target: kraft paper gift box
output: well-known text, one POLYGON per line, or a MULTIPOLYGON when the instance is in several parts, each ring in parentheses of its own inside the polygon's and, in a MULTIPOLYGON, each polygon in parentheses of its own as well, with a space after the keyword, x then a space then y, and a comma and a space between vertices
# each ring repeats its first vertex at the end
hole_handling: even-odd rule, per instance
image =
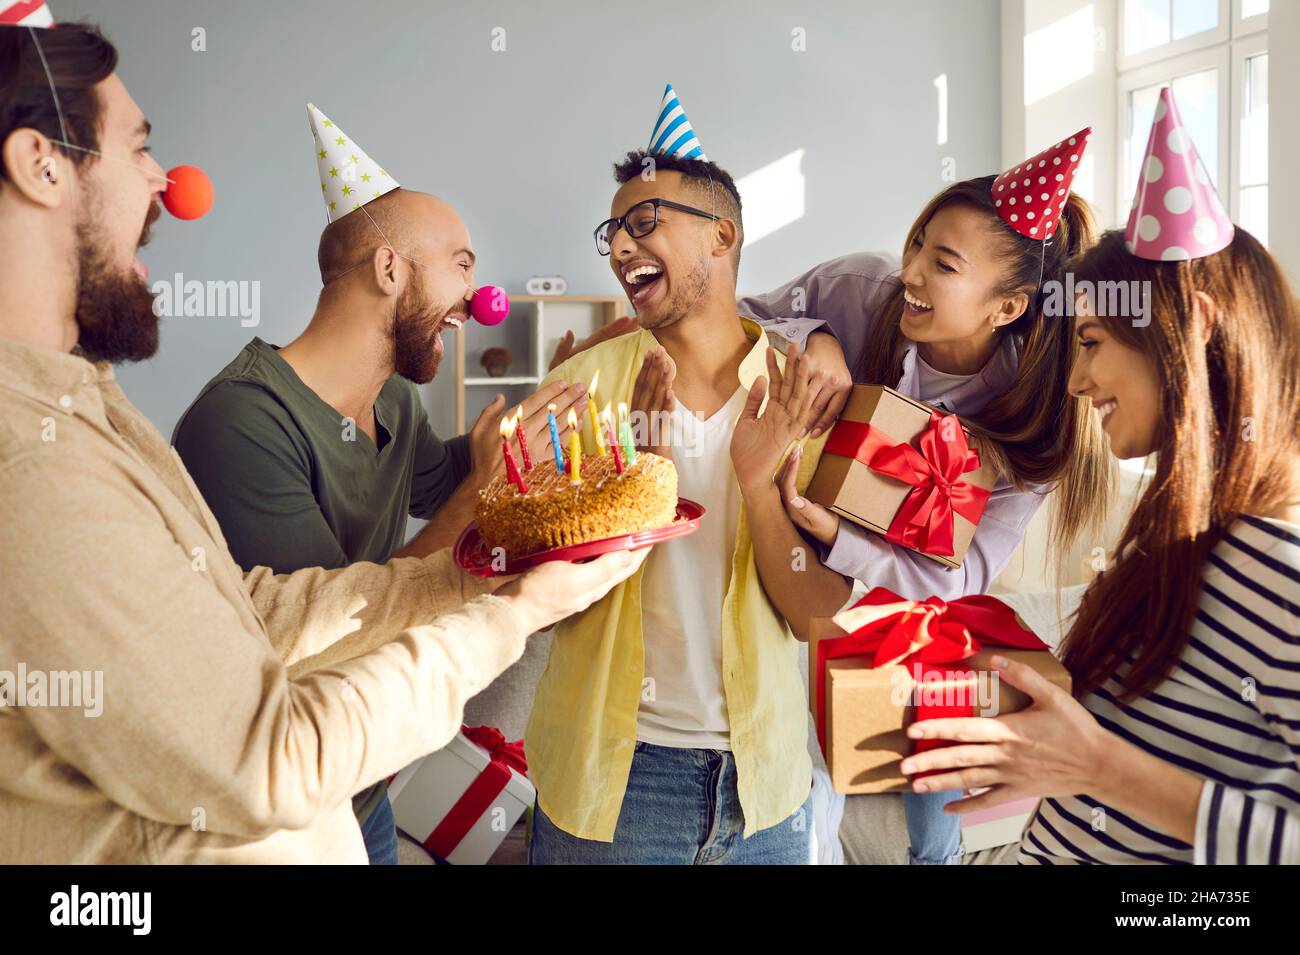
POLYGON ((969 432, 959 426, 957 418, 880 385, 855 385, 839 421, 833 427, 805 496, 844 518, 953 568, 960 567, 997 476, 992 467, 981 462, 969 432), (951 495, 944 489, 951 482, 951 495))
MULTIPOLYGON (((925 677, 919 698, 914 693, 917 683, 911 662, 873 667, 873 655, 867 652, 824 660, 824 713, 817 713, 818 646, 824 641, 848 637, 850 632, 836 622, 837 618, 812 618, 809 628, 809 699, 824 757, 835 791, 847 794, 861 794, 910 791, 912 780, 899 771, 900 760, 914 751, 915 742, 906 737, 906 730, 917 717, 916 703, 939 696, 946 702, 967 703, 972 709, 971 715, 990 716, 1011 713, 1029 706, 1030 698, 1004 680, 994 678, 988 661, 995 653, 1027 665, 1067 692, 1071 686, 1069 674, 1044 644, 1042 649, 1022 649, 985 640, 982 648, 969 657, 943 666, 960 674, 950 679, 925 677)), ((1002 605, 1003 609, 1015 619, 1014 611, 1002 605)))
POLYGON ((397 827, 421 843, 438 858, 453 864, 486 864, 526 809, 532 807, 536 791, 527 777, 521 742, 509 743, 492 727, 466 727, 444 748, 413 763, 391 778, 389 794, 397 827))

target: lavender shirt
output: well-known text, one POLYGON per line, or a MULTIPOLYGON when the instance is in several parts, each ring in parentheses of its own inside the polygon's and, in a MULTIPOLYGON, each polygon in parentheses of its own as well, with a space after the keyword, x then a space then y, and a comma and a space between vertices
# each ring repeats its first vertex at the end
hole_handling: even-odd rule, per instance
MULTIPOLYGON (((996 482, 961 568, 951 569, 923 555, 895 545, 849 521, 841 520, 833 547, 821 554, 825 565, 870 587, 885 586, 907 599, 920 600, 934 594, 946 600, 985 592, 1008 562, 1049 489, 1042 486, 1020 491, 1004 480, 996 482)), ((877 324, 884 304, 899 283, 900 259, 879 253, 854 253, 824 262, 772 292, 740 299, 739 311, 764 325, 771 337, 803 345, 811 331, 828 331, 838 338, 851 370, 855 368, 865 342, 877 324)), ((974 416, 994 397, 1008 389, 1017 374, 1019 343, 1006 335, 1000 348, 979 372, 970 376, 946 376, 930 372, 918 355, 916 343, 908 343, 901 377, 892 387, 909 397, 963 416, 974 416)))

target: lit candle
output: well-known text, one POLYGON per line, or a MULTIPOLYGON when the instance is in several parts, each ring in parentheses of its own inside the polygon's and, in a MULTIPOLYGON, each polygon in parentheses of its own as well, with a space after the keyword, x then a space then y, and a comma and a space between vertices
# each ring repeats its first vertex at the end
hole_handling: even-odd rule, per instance
POLYGON ((548 407, 548 425, 552 447, 558 472, 564 473, 564 459, 559 437, 557 423, 555 416, 556 405, 552 402, 548 407))
POLYGON ((603 455, 607 453, 602 439, 600 425, 596 408, 596 388, 599 376, 599 369, 591 381, 587 397, 588 401, 587 408, 593 432, 597 452, 603 455))
POLYGON ((525 430, 523 426, 522 406, 518 406, 514 416, 515 425, 514 430, 519 442, 524 471, 531 471, 533 466, 526 439, 525 430))
POLYGON ((517 488, 520 494, 527 494, 527 488, 520 474, 511 449, 509 439, 510 434, 515 428, 515 419, 509 417, 501 419, 500 432, 502 438, 502 446, 506 472, 508 478, 517 488))
POLYGON ((609 404, 607 403, 600 416, 603 431, 608 440, 608 446, 613 456, 616 473, 621 475, 624 470, 623 458, 614 431, 609 404))
POLYGON ((570 444, 569 455, 570 483, 575 485, 581 483, 580 469, 581 463, 581 439, 579 433, 576 415, 571 408, 568 414, 568 422, 570 429, 570 444))
POLYGON ((627 467, 636 464, 636 452, 629 421, 627 403, 620 402, 618 406, 619 422, 619 436, 622 444, 627 467))

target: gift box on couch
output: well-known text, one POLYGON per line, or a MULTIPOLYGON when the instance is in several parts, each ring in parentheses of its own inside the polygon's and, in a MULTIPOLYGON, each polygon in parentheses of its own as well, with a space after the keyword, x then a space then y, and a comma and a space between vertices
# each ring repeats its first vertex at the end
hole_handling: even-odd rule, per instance
POLYGON ((882 385, 856 385, 828 439, 805 497, 901 546, 918 551, 952 568, 961 565, 997 476, 991 466, 984 464, 956 415, 945 414, 882 385))
POLYGON ((485 864, 535 798, 535 789, 528 779, 522 740, 508 743, 494 727, 465 727, 444 748, 411 764, 393 777, 388 788, 396 825, 440 859, 453 864, 485 864))
POLYGON ((1011 608, 992 596, 980 595, 946 602, 934 596, 924 601, 908 601, 884 588, 875 588, 857 603, 833 617, 811 620, 809 643, 809 699, 821 748, 835 791, 850 794, 909 791, 911 780, 899 771, 899 761, 910 753, 951 744, 936 740, 911 741, 905 731, 916 720, 943 717, 1000 715, 1026 708, 1031 700, 992 671, 988 660, 996 653, 1030 666, 1053 683, 1068 691, 1071 685, 1068 672, 1011 608))

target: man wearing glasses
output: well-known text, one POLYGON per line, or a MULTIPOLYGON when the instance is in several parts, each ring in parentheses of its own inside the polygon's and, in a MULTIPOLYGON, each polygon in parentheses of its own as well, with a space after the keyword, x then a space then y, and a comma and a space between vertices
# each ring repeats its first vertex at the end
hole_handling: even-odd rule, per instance
MULTIPOLYGON (((736 279, 743 234, 741 199, 730 175, 705 158, 695 141, 694 156, 632 151, 614 170, 620 187, 594 239, 634 306, 640 331, 598 345, 556 367, 549 380, 585 381, 600 371, 599 401, 629 402, 640 446, 674 458, 681 496, 703 504, 707 512, 696 534, 656 546, 643 568, 594 606, 558 626, 526 733, 527 758, 538 793, 530 863, 737 863, 804 864, 810 860, 810 762, 807 752, 807 705, 797 660, 798 642, 760 584, 752 542, 729 452, 732 432, 751 386, 765 371, 767 340, 759 325, 737 314, 736 279)), ((808 443, 798 481, 803 487, 812 475, 824 438, 808 443)))

